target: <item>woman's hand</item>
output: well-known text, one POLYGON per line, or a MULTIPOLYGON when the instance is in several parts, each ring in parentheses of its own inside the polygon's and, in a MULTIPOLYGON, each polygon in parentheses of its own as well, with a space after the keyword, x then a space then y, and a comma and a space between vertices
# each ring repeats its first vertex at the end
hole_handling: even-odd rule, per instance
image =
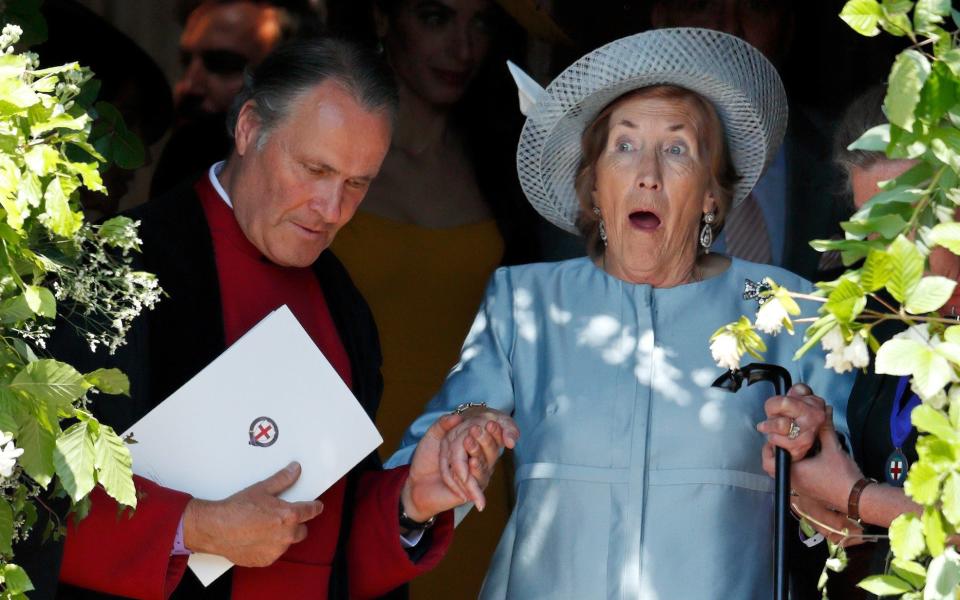
POLYGON ((767 419, 757 425, 757 430, 767 435, 769 443, 783 448, 788 451, 795 462, 801 460, 813 445, 826 419, 826 404, 823 399, 813 394, 810 388, 804 384, 800 383, 791 387, 786 396, 775 396, 768 399, 764 406, 767 419), (795 435, 791 436, 791 428, 795 435))
POLYGON ((441 442, 440 453, 440 470, 444 481, 450 489, 459 490, 462 496, 473 502, 481 512, 485 506, 485 498, 483 491, 489 482, 500 453, 503 448, 514 448, 519 437, 519 430, 510 416, 497 410, 482 407, 475 407, 462 412, 463 421, 448 431, 441 442))
MULTIPOLYGON (((846 512, 849 495, 853 486, 863 475, 853 459, 841 447, 832 423, 832 407, 827 406, 825 413, 826 418, 818 434, 821 446, 820 452, 815 456, 793 462, 791 468, 791 488, 802 496, 811 498, 834 510, 846 512)), ((768 443, 763 450, 763 468, 769 475, 774 476, 775 469, 774 450, 772 444, 768 443)))

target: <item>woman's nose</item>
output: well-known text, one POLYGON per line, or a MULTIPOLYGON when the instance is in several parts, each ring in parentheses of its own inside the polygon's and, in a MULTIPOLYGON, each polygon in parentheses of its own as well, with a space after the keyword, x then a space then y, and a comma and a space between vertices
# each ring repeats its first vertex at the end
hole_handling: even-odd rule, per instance
POLYGON ((640 163, 638 168, 636 185, 640 189, 660 190, 661 186, 661 181, 660 164, 653 152, 644 152, 640 160, 640 163))

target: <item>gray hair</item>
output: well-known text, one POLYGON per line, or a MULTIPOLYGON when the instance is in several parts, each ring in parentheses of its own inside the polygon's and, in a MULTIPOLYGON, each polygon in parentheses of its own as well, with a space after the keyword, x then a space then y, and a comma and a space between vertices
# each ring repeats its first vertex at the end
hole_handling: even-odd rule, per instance
POLYGON ((227 116, 228 134, 233 137, 241 107, 248 101, 253 101, 253 107, 262 124, 256 143, 258 149, 262 148, 271 132, 287 115, 291 106, 298 97, 328 80, 334 80, 350 92, 358 103, 370 112, 383 111, 394 121, 399 103, 397 88, 389 69, 377 54, 363 46, 345 39, 324 36, 287 42, 276 48, 254 70, 245 72, 243 89, 235 97, 227 116))
POLYGON ((860 150, 849 150, 848 146, 858 139, 865 131, 877 126, 888 122, 882 108, 886 88, 880 84, 869 89, 854 100, 847 108, 837 128, 834 151, 835 161, 844 171, 848 180, 847 185, 849 189, 849 177, 852 169, 857 168, 866 169, 887 158, 884 152, 860 150))

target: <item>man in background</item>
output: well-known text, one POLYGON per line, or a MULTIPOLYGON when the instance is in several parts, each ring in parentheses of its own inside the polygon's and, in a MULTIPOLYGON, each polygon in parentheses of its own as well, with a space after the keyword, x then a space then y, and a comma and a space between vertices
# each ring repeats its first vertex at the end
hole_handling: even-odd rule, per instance
POLYGON ((180 13, 184 21, 184 29, 180 39, 181 78, 173 85, 176 116, 175 129, 161 155, 151 183, 150 196, 157 197, 184 179, 193 176, 229 152, 231 143, 225 124, 227 112, 233 99, 243 86, 244 70, 256 66, 281 42, 303 35, 310 35, 319 30, 319 18, 305 2, 256 0, 188 0, 180 4, 180 13))

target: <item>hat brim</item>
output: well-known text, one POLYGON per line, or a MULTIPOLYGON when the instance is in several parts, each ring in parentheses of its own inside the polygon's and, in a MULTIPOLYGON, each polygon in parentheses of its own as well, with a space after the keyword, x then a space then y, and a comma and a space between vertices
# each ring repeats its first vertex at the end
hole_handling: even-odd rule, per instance
POLYGON ((550 222, 564 230, 577 234, 576 222, 580 209, 574 188, 574 180, 581 156, 581 139, 583 131, 610 102, 630 91, 656 85, 675 85, 699 94, 714 106, 722 123, 732 163, 740 178, 734 187, 732 201, 735 206, 748 195, 780 146, 786 129, 787 117, 786 93, 774 66, 757 50, 739 38, 717 31, 693 28, 676 28, 649 31, 617 40, 587 54, 562 72, 544 91, 529 114, 520 137, 517 156, 518 173, 522 189, 535 209, 550 222))

